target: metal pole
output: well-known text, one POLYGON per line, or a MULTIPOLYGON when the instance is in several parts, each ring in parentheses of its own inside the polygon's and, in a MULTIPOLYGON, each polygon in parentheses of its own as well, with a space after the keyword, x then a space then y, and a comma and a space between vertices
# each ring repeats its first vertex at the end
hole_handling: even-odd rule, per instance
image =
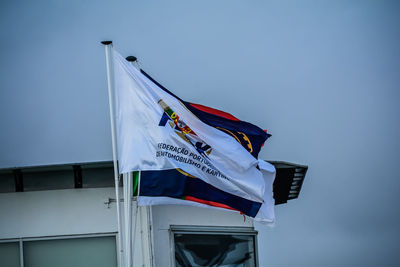
MULTIPOLYGON (((134 226, 133 227, 133 232, 132 229, 132 213, 131 212, 129 217, 131 219, 130 224, 130 230, 129 234, 126 235, 132 237, 129 244, 130 246, 130 255, 131 263, 133 264, 135 259, 134 258, 135 247, 136 239, 136 233, 137 217, 138 213, 137 198, 135 201, 134 212, 133 211, 134 216, 133 221, 134 226)), ((129 56, 125 59, 129 62, 136 68, 138 68, 137 62, 137 58, 133 56, 129 56)), ((133 175, 134 174, 130 173, 130 192, 130 196, 132 196, 132 189, 133 183, 132 185, 133 179, 133 175)), ((140 179, 140 173, 139 171, 138 177, 139 181, 138 190, 139 193, 140 179)), ((132 212, 132 208, 131 205, 129 211, 132 212)))
MULTIPOLYGON (((133 263, 135 259, 134 257, 136 238, 137 234, 136 236, 137 223, 138 211, 137 200, 136 198, 134 209, 134 214, 133 225, 134 223, 132 234, 132 250, 131 255, 133 260, 132 261, 133 263)), ((137 260, 136 263, 138 263, 137 260)))
POLYGON ((23 242, 21 238, 19 241, 19 245, 20 261, 20 267, 24 267, 24 259, 23 246, 23 242))
POLYGON ((123 174, 123 179, 124 185, 123 189, 124 193, 124 207, 125 213, 124 211, 125 227, 125 261, 126 267, 131 267, 132 265, 132 241, 131 237, 132 233, 132 205, 131 207, 132 199, 132 173, 130 172, 128 173, 123 174))
POLYGON ((123 253, 121 225, 120 199, 119 192, 119 175, 117 159, 116 129, 114 117, 115 116, 114 109, 114 75, 113 71, 112 48, 112 41, 103 41, 102 44, 105 45, 106 63, 107 70, 108 90, 109 100, 110 118, 111 126, 112 148, 113 153, 114 175, 115 189, 116 199, 117 219, 118 239, 119 251, 118 256, 118 260, 119 266, 122 266, 122 257, 123 253))
MULTIPOLYGON (((137 256, 135 260, 135 245, 141 245, 142 262, 142 266, 151 267, 153 266, 153 250, 152 219, 151 207, 138 207, 138 197, 140 196, 140 192, 141 172, 139 171, 137 172, 138 186, 138 192, 137 197, 135 201, 133 209, 134 209, 133 213, 135 217, 133 219, 132 242, 132 253, 131 251, 132 264, 137 264, 140 262, 137 256), (138 242, 141 244, 136 244, 136 238, 140 234, 142 242, 138 242), (138 231, 136 230, 139 222, 140 226, 138 231)), ((140 67, 138 63, 137 58, 133 56, 129 56, 125 59, 131 63, 134 67, 140 71, 140 67)))

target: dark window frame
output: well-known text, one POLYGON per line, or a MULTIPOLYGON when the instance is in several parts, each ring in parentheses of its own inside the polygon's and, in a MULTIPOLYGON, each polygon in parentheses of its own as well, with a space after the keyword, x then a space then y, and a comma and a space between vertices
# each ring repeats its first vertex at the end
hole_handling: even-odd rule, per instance
POLYGON ((104 233, 77 234, 64 235, 48 236, 26 237, 14 238, 10 238, 0 239, 0 243, 18 243, 19 251, 20 267, 24 267, 24 243, 32 241, 45 241, 57 240, 80 239, 86 238, 109 237, 115 237, 115 244, 117 260, 117 266, 119 266, 119 259, 118 255, 119 251, 118 239, 119 237, 117 232, 106 232, 104 233))
POLYGON ((247 227, 225 226, 206 226, 184 225, 170 225, 169 233, 170 237, 170 254, 171 266, 176 267, 175 252, 175 234, 191 234, 206 235, 204 234, 211 235, 244 235, 253 237, 254 243, 255 262, 255 266, 257 267, 259 266, 258 253, 258 232, 252 227, 247 227))

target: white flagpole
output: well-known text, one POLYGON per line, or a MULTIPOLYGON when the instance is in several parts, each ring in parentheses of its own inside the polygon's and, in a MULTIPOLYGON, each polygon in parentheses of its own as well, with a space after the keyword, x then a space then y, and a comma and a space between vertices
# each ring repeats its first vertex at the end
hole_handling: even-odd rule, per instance
MULTIPOLYGON (((134 226, 132 231, 132 221, 130 221, 130 231, 126 236, 132 237, 129 244, 130 246, 130 254, 129 256, 131 260, 132 258, 131 263, 133 264, 135 259, 134 257, 136 237, 136 230, 137 222, 138 210, 137 199, 136 197, 135 203, 133 215, 134 215, 133 222, 134 226)), ((129 62, 136 68, 139 70, 137 63, 137 58, 133 56, 129 56, 125 59, 129 62)), ((133 194, 132 189, 133 183, 132 185, 133 179, 133 173, 130 173, 130 195, 131 197, 133 194)), ((140 179, 140 173, 139 171, 138 180, 139 178, 138 185, 138 195, 139 197, 140 179)), ((131 211, 129 218, 132 219, 132 208, 130 205, 130 213, 131 211)))
POLYGON ((120 199, 119 192, 119 174, 117 162, 117 155, 116 132, 116 127, 114 118, 115 114, 114 109, 114 76, 113 72, 112 49, 112 41, 103 41, 102 44, 105 45, 106 63, 107 70, 108 90, 109 99, 110 117, 111 126, 112 148, 113 153, 114 175, 115 189, 117 214, 118 244, 119 253, 118 254, 118 262, 119 266, 122 266, 123 259, 122 255, 123 255, 121 224, 120 199))
POLYGON ((132 172, 127 173, 123 174, 123 180, 124 186, 123 184, 124 198, 124 204, 125 210, 124 214, 125 224, 125 254, 125 266, 127 267, 131 267, 132 265, 132 241, 131 237, 132 233, 132 210, 131 206, 132 198, 132 172))
MULTIPOLYGON (((132 264, 138 264, 140 261, 137 255, 135 259, 135 246, 137 245, 141 245, 142 262, 142 266, 153 267, 153 256, 152 243, 153 241, 151 231, 152 220, 151 207, 138 207, 138 198, 140 195, 141 171, 138 171, 137 174, 138 183, 137 188, 137 197, 132 211, 134 218, 133 217, 132 236, 132 253, 131 251, 132 264), (136 244, 136 240, 138 236, 140 233, 139 240, 143 241, 136 244), (138 223, 140 227, 138 231, 136 231, 138 223)), ((136 57, 132 56, 127 56, 126 60, 131 63, 134 67, 140 71, 140 67, 136 57)), ((133 189, 132 184, 131 187, 133 189)))

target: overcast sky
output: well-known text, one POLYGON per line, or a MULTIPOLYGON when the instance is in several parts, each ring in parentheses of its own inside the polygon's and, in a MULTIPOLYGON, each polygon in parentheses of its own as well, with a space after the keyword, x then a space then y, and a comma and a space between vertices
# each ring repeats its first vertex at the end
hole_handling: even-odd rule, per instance
POLYGON ((261 266, 377 266, 399 264, 400 215, 398 206, 400 194, 399 156, 400 116, 400 1, 247 1, 241 0, 163 1, 5 1, 0 2, 0 168, 18 166, 112 160, 104 48, 99 41, 112 39, 117 50, 124 56, 133 55, 138 57, 143 69, 183 99, 221 109, 269 130, 273 137, 269 139, 259 157, 264 159, 288 161, 310 165, 300 198, 276 208, 277 224, 273 229, 256 224, 259 234, 259 257, 261 266))

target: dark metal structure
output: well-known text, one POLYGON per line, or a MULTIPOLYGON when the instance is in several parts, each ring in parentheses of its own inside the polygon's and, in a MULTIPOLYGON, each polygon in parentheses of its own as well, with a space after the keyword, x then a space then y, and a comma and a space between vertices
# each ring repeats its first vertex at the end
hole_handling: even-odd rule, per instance
POLYGON ((276 176, 273 187, 274 198, 275 200, 275 205, 284 204, 289 200, 298 198, 306 173, 308 169, 308 166, 291 163, 287 162, 279 161, 270 161, 270 163, 274 165, 276 169, 276 176))

